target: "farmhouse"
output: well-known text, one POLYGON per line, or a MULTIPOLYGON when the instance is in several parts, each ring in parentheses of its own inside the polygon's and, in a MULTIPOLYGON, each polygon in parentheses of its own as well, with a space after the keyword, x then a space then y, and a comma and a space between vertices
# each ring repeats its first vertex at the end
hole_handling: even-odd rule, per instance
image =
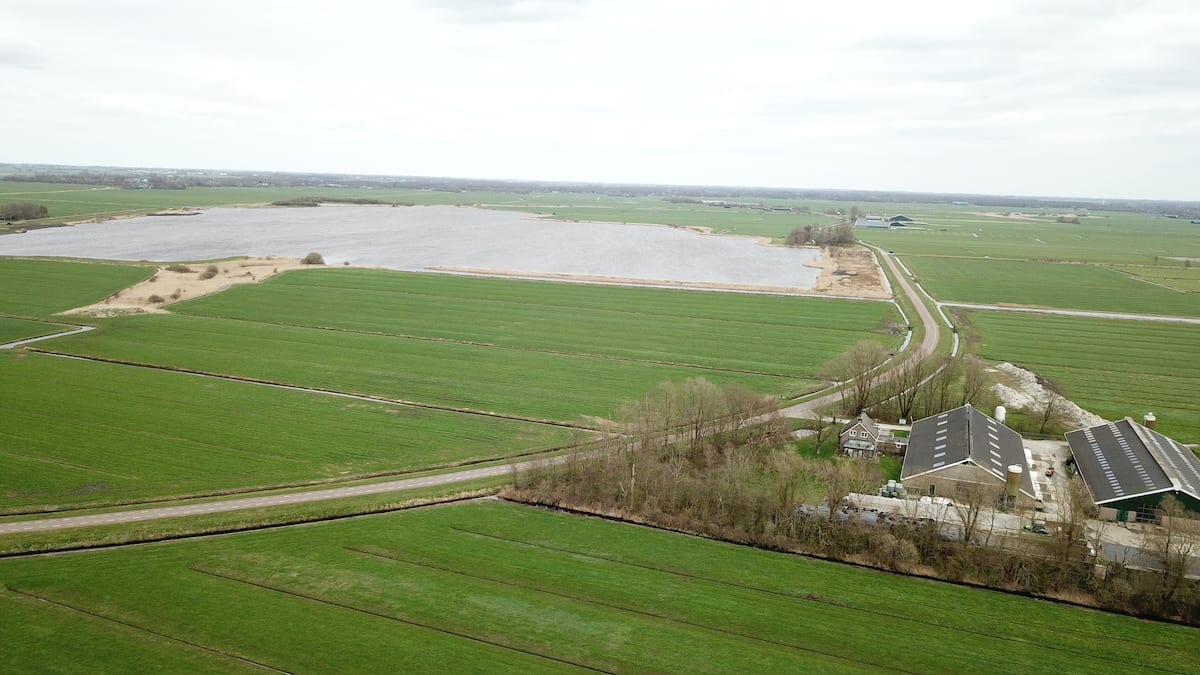
POLYGON ((879 429, 876 423, 867 413, 863 412, 858 416, 849 420, 843 427, 839 434, 839 445, 845 455, 853 457, 873 457, 878 453, 879 429))
POLYGON ((1126 417, 1119 421, 1076 430, 1066 434, 1076 466, 1096 505, 1101 508, 1101 517, 1117 520, 1127 520, 1131 512, 1140 520, 1156 520, 1155 512, 1163 497, 1171 493, 1190 510, 1200 511, 1200 460, 1182 444, 1126 417))
POLYGON ((1037 496, 1021 436, 968 404, 958 408, 919 420, 913 424, 902 467, 901 482, 910 493, 953 498, 974 487, 994 488, 999 499, 1009 477, 1010 467, 1019 468, 1017 503, 1031 506, 1037 496))
POLYGON ((897 214, 888 218, 888 223, 893 226, 903 226, 908 223, 914 222, 913 219, 903 214, 897 214))

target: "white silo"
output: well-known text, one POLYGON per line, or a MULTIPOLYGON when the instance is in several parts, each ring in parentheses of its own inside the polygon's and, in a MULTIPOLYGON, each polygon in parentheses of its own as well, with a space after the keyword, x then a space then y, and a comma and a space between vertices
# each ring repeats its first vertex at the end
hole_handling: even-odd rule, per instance
POLYGON ((1006 407, 1002 405, 997 405, 995 409, 994 419, 1001 424, 1005 424, 1006 416, 1006 407))

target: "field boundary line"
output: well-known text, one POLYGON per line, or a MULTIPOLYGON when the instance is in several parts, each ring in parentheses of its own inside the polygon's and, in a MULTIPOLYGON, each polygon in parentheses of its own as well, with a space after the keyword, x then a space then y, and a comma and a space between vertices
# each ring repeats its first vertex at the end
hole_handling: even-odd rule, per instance
POLYGON ((395 556, 344 545, 344 549, 365 556, 434 570, 440 572, 550 596, 597 606, 709 631, 733 637, 815 654, 847 662, 907 673, 915 672, 824 651, 812 648, 727 630, 666 615, 632 608, 584 597, 570 595, 532 586, 468 573, 427 563, 409 560, 395 556))
POLYGON ((603 431, 599 428, 565 422, 446 406, 364 394, 358 394, 316 387, 306 387, 239 375, 213 373, 205 371, 94 356, 68 353, 39 348, 31 348, 33 352, 57 357, 135 367, 250 384, 308 393, 401 406, 509 420, 584 431, 603 431))
POLYGON ((283 670, 262 662, 184 639, 129 622, 55 600, 31 592, 9 587, 3 587, 11 593, 107 622, 113 623, 135 631, 147 633, 163 639, 180 643, 198 649, 232 659, 270 671, 280 673, 290 673, 291 671, 283 670))
MULTIPOLYGON (((810 593, 802 595, 762 588, 719 579, 586 553, 567 548, 535 543, 457 527, 449 529, 471 535, 503 541, 523 546, 550 550, 573 556, 579 556, 612 563, 760 593, 831 606, 842 609, 877 616, 896 621, 913 623, 936 628, 1010 642, 1025 646, 1033 645, 1059 652, 1093 659, 1106 663, 1107 661, 1092 654, 1043 644, 1038 645, 1022 638, 1000 635, 888 613, 872 609, 847 605, 810 593)), ((569 515, 600 518, 624 524, 647 527, 670 533, 724 543, 744 549, 747 545, 647 524, 594 514, 584 511, 566 510, 569 515)), ((943 579, 906 574, 863 565, 851 564, 862 569, 913 579, 956 585, 975 590, 1007 593, 997 588, 954 583, 943 579)), ((790 555, 841 565, 848 564, 844 561, 750 545, 749 548, 790 555)), ((1070 606, 1108 614, 1112 613, 1089 606, 1066 602, 1070 606)), ((1139 664, 1143 668, 1164 672, 1176 672, 1169 669, 1151 665, 1139 664)), ((1043 599, 1021 594, 1011 594, 1030 599, 1043 599)), ((1147 644, 1121 640, 1139 646, 1147 644)), ((1157 648, 1169 649, 1162 645, 1149 645, 1157 648)), ((550 507, 550 510, 563 510, 558 507, 550 507)), ((856 594, 874 597, 864 592, 856 594)), ((546 508, 539 505, 531 505, 535 508, 546 508)), ((1055 625, 1053 630, 1061 630, 1055 625)), ((531 506, 522 502, 515 503, 531 506)))
POLYGON ((296 591, 273 587, 266 584, 239 578, 199 566, 191 566, 191 570, 199 574, 272 592, 373 617, 404 624, 440 633, 501 649, 515 652, 595 672, 606 673, 613 672, 505 644, 431 625, 351 605, 345 604, 296 591))

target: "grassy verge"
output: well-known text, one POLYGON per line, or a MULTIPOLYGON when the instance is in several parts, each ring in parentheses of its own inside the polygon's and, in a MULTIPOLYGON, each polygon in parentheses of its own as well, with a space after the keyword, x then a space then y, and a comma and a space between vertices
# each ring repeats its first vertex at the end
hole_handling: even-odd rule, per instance
MULTIPOLYGON (((76 554, 0 561, 0 603, 6 615, 22 618, 0 624, 8 664, 15 669, 70 667, 83 645, 72 624, 86 615, 115 642, 150 643, 180 660, 202 649, 206 659, 234 658, 288 671, 408 669, 471 672, 489 669, 554 670, 586 668, 610 671, 765 672, 773 670, 967 672, 1001 662, 1017 670, 1173 670, 1200 657, 1200 634, 1191 629, 758 550, 607 521, 559 514, 500 502, 479 502, 212 538, 76 554), (37 626, 55 628, 39 636, 37 626)), ((133 658, 105 652, 91 666, 102 670, 129 667, 133 658)))

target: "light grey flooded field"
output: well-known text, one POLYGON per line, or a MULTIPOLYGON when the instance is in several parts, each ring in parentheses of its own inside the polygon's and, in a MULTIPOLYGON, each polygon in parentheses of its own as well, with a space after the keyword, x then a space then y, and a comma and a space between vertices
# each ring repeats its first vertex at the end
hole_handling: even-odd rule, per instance
POLYGON ((298 257, 318 250, 330 265, 348 264, 414 271, 441 268, 549 275, 571 275, 704 284, 729 284, 807 289, 813 287, 819 271, 810 265, 821 257, 817 249, 798 249, 764 245, 754 238, 705 235, 693 230, 663 226, 547 220, 523 213, 440 206, 418 207, 326 206, 315 208, 215 208, 193 216, 153 216, 40 230, 0 237, 0 255, 85 257, 120 260, 174 261, 211 259, 246 255, 298 257))

